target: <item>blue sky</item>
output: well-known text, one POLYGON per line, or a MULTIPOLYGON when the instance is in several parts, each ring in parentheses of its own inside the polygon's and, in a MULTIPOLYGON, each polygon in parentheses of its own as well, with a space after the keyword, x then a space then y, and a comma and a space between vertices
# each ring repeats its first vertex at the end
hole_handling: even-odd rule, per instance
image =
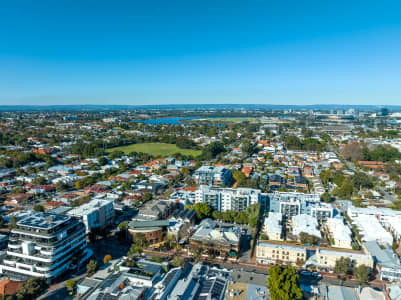
POLYGON ((0 1, 0 104, 154 104, 241 103, 286 104, 401 104, 401 1, 292 1, 238 1, 234 0, 194 1, 86 1, 82 0, 20 1, 0 1))

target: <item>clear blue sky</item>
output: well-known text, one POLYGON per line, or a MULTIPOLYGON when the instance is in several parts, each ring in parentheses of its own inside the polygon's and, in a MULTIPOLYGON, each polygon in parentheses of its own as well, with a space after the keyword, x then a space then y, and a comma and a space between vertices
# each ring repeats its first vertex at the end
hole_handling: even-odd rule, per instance
POLYGON ((0 2, 0 104, 132 104, 231 103, 298 104, 401 104, 401 1, 340 1, 310 1, 306 0, 268 1, 205 0, 201 1, 147 0, 143 1, 100 1, 71 0, 31 1, 5 0, 0 2))

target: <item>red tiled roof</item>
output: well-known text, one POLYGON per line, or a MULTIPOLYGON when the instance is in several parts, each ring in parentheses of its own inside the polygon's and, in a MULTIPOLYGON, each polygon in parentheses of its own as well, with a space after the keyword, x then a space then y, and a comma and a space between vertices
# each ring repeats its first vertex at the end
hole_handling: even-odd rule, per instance
POLYGON ((18 290, 22 284, 22 282, 14 281, 6 279, 0 282, 0 294, 5 295, 14 295, 18 290))

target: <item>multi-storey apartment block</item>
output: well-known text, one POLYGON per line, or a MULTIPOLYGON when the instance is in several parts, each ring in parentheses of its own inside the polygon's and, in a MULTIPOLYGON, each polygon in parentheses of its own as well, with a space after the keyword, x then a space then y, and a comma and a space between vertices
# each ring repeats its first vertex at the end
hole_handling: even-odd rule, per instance
POLYGON ((115 214, 113 200, 103 199, 95 199, 83 205, 82 205, 67 212, 68 215, 81 218, 85 225, 87 233, 94 229, 102 229, 113 224, 115 214))
POLYGON ((307 251, 305 247, 294 246, 290 245, 280 244, 272 242, 263 241, 258 243, 256 247, 256 258, 257 262, 261 264, 265 264, 286 263, 294 265, 302 265, 306 261, 307 257, 307 251))
POLYGON ((319 194, 311 194, 280 192, 275 192, 269 195, 270 202, 270 212, 278 212, 282 213, 287 220, 292 218, 294 216, 302 214, 306 214, 315 217, 318 221, 320 223, 325 221, 329 218, 333 217, 334 211, 332 207, 328 204, 321 202, 319 194))
POLYGON ((215 167, 215 168, 211 166, 202 166, 195 171, 194 175, 194 179, 197 184, 202 185, 226 185, 230 183, 231 181, 231 170, 226 168, 222 166, 215 167))
POLYGON ((264 205, 267 196, 257 189, 245 188, 239 188, 235 189, 229 188, 212 187, 208 186, 199 186, 196 191, 195 202, 198 203, 206 203, 213 208, 220 211, 225 211, 229 210, 240 211, 244 210, 250 205, 258 203, 264 205))
POLYGON ((76 267, 87 259, 92 255, 92 251, 87 248, 85 226, 82 222, 75 218, 70 216, 50 214, 48 213, 36 213, 25 218, 17 222, 16 226, 11 232, 7 251, 0 268, 1 273, 12 278, 22 280, 32 277, 44 277, 50 281, 72 268, 76 267))
POLYGON ((348 226, 344 224, 344 220, 341 218, 330 218, 325 225, 330 236, 334 242, 334 247, 341 248, 346 248, 351 249, 352 247, 352 234, 351 230, 348 226))
POLYGON ((269 216, 265 218, 264 222, 263 231, 267 236, 269 240, 282 240, 283 234, 282 218, 282 214, 280 213, 269 213, 269 216))
POLYGON ((363 244, 363 248, 372 256, 379 274, 381 280, 392 281, 401 281, 401 264, 400 260, 398 256, 390 246, 391 245, 384 246, 375 241, 370 241, 363 244))
POLYGON ((361 265, 365 265, 372 269, 374 263, 373 259, 371 255, 360 252, 348 250, 336 250, 317 248, 316 251, 316 266, 320 268, 334 269, 337 260, 342 259, 340 257, 349 258, 352 264, 352 267, 357 267, 361 265))

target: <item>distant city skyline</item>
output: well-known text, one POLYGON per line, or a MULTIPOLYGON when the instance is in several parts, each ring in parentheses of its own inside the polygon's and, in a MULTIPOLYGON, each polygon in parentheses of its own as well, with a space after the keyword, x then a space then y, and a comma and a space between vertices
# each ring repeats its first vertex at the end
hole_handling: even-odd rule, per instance
POLYGON ((3 3, 0 12, 0 105, 34 105, 119 104, 123 105, 204 104, 283 104, 296 105, 319 104, 384 105, 401 105, 401 3, 397 1, 365 1, 360 3, 345 1, 326 3, 319 1, 284 2, 262 1, 239 2, 227 1, 204 1, 199 3, 184 1, 59 1, 11 1, 3 3))

